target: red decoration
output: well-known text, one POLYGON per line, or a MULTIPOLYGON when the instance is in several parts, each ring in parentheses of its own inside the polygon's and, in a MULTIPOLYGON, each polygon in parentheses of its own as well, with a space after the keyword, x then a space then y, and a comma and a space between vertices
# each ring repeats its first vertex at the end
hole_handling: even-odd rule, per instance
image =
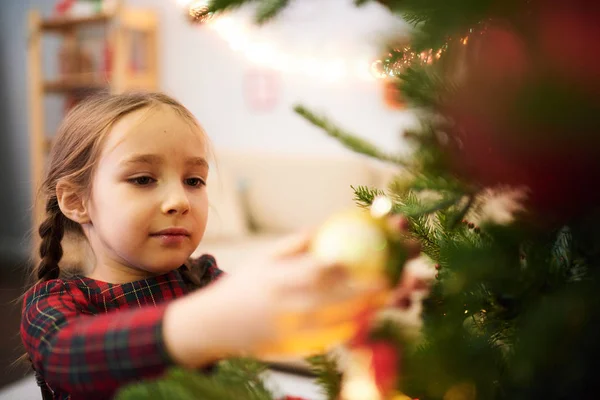
POLYGON ((370 351, 371 355, 371 369, 373 373, 375 382, 380 392, 384 394, 389 394, 395 390, 399 372, 399 356, 398 349, 388 342, 381 340, 374 340, 369 337, 370 323, 372 312, 367 312, 360 318, 359 327, 356 334, 349 344, 350 347, 356 349, 366 349, 370 351))
POLYGON ((553 3, 535 15, 540 23, 525 36, 506 24, 495 21, 479 36, 470 40, 464 62, 467 72, 459 88, 446 102, 445 112, 456 124, 448 130, 451 138, 448 151, 451 169, 470 182, 485 186, 504 184, 529 187, 529 209, 544 215, 546 222, 556 218, 558 222, 600 202, 600 192, 588 189, 600 179, 600 160, 597 155, 600 139, 597 115, 589 121, 578 119, 574 110, 561 110, 554 102, 571 96, 599 110, 598 99, 600 84, 600 57, 593 49, 600 37, 600 29, 594 23, 600 16, 600 12, 589 12, 600 7, 580 8, 569 3, 556 8, 553 3), (595 94, 586 98, 584 92, 596 87, 595 94), (579 41, 587 46, 575 45, 576 51, 571 46, 579 41), (568 37, 567 42, 557 36, 568 37))
POLYGON ((372 352, 372 368, 374 375, 376 384, 379 390, 383 393, 390 393, 395 389, 398 377, 398 362, 399 364, 398 350, 388 342, 380 341, 368 343, 367 346, 372 352))
POLYGON ((594 90, 598 90, 600 81, 600 54, 597 50, 597 46, 600 41, 600 26, 597 21, 600 16, 600 7, 598 2, 576 0, 565 2, 552 2, 550 7, 546 2, 539 2, 540 10, 537 25, 539 32, 540 47, 547 58, 549 67, 565 78, 575 81, 584 88, 589 88, 591 84, 594 90))
POLYGON ((394 80, 388 79, 383 79, 383 92, 384 104, 389 108, 395 110, 400 110, 405 108, 405 103, 402 97, 402 94, 398 86, 398 82, 394 80))

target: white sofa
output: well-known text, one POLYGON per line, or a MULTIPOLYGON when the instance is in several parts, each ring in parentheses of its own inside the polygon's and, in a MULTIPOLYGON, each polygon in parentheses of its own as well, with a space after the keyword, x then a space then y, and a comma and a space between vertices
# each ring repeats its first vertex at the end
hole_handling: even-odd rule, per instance
POLYGON ((216 149, 208 181, 208 190, 210 209, 206 233, 195 254, 209 253, 215 256, 221 269, 230 272, 243 265, 245 261, 266 254, 284 235, 317 226, 331 214, 344 208, 355 206, 352 186, 362 185, 384 189, 396 170, 390 166, 353 153, 338 155, 309 155, 254 152, 225 151, 216 149))

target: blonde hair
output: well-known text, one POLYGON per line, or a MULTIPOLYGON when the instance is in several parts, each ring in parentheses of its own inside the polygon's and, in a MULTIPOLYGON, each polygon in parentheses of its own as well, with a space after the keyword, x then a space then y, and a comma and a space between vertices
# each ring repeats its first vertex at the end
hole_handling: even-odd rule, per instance
POLYGON ((63 255, 62 242, 65 232, 83 238, 83 233, 80 225, 66 217, 60 210, 56 192, 57 183, 62 180, 66 180, 82 193, 89 194, 93 175, 106 138, 112 126, 123 117, 137 110, 165 105, 170 107, 189 123, 197 127, 204 136, 204 132, 194 116, 186 107, 168 95, 157 92, 132 92, 121 94, 102 93, 88 97, 72 109, 67 115, 60 126, 49 156, 46 176, 39 189, 39 196, 45 200, 45 217, 38 230, 41 241, 39 248, 40 260, 32 271, 34 283, 58 278, 61 273, 59 263, 63 255))

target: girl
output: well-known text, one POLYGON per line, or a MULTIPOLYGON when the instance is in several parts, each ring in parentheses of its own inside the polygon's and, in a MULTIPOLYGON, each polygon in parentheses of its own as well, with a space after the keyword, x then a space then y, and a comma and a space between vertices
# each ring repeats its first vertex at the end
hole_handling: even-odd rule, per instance
MULTIPOLYGON (((349 324, 365 307, 345 307, 345 315, 325 321, 310 317, 323 308, 357 300, 364 305, 382 287, 373 287, 350 296, 333 294, 331 282, 344 282, 342 268, 317 263, 306 251, 307 238, 302 238, 279 250, 277 256, 245 266, 235 274, 224 276, 211 256, 205 255, 196 260, 188 260, 203 236, 207 218, 208 202, 205 185, 209 171, 207 138, 199 124, 187 109, 172 98, 160 93, 131 93, 119 95, 100 95, 82 102, 67 115, 59 130, 49 160, 47 176, 42 186, 46 215, 39 228, 41 261, 35 270, 36 283, 24 295, 21 336, 45 399, 110 398, 120 386, 137 379, 155 377, 174 364, 199 369, 222 357, 243 354, 259 354, 267 348, 285 348, 285 340, 306 329, 335 331, 326 341, 347 339, 349 324), (67 272, 58 266, 63 254, 62 240, 65 233, 85 239, 92 251, 88 268, 67 272), (205 286, 219 277, 218 282, 192 293, 193 289, 205 286)), ((317 335, 310 344, 317 348, 323 344, 317 335)))

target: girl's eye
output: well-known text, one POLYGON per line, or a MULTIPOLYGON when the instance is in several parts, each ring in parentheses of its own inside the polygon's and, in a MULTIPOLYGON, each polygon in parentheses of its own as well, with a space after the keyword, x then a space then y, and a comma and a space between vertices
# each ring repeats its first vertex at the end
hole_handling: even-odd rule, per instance
POLYGON ((141 177, 137 177, 129 179, 130 182, 136 185, 141 186, 146 186, 154 182, 154 179, 148 176, 139 176, 141 177))
POLYGON ((205 185, 205 181, 199 178, 187 178, 186 180, 185 178, 185 183, 189 186, 195 187, 199 187, 205 185))

